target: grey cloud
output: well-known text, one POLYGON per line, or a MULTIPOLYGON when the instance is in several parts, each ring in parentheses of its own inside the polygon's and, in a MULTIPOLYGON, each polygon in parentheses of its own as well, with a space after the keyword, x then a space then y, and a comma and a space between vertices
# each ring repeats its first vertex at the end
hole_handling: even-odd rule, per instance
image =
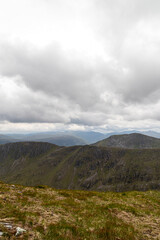
MULTIPOLYGON (((127 67, 132 70, 130 75, 125 76, 122 70, 119 66, 117 68, 113 67, 111 61, 107 66, 101 59, 94 67, 81 59, 75 59, 74 56, 66 56, 59 47, 51 46, 47 50, 39 51, 35 49, 31 50, 25 46, 20 47, 9 45, 3 45, 3 50, 1 46, 0 57, 1 66, 0 68, 1 74, 10 77, 19 75, 23 83, 27 90, 27 94, 18 92, 18 99, 10 104, 3 95, 4 101, 1 102, 3 106, 10 106, 3 111, 2 106, 0 117, 3 120, 8 120, 12 122, 48 122, 84 125, 91 126, 96 126, 105 124, 108 119, 113 119, 119 116, 127 120, 133 119, 137 120, 146 117, 142 109, 135 118, 131 109, 134 109, 134 102, 140 104, 135 107, 143 109, 143 100, 150 96, 149 105, 154 99, 155 103, 159 98, 159 94, 154 94, 157 90, 159 86, 159 82, 154 71, 154 64, 150 64, 150 60, 143 61, 143 56, 138 62, 137 55, 131 57, 127 54, 126 58, 123 62, 128 58, 127 67), (128 110, 124 107, 129 106, 128 110)), ((157 66, 157 76, 159 76, 159 70, 157 66)), ((150 113, 146 116, 150 118, 150 113)))
MULTIPOLYGON (((114 42, 111 46, 113 56, 117 62, 117 68, 121 69, 122 71, 116 79, 117 83, 116 90, 123 95, 125 102, 133 102, 137 103, 142 102, 146 103, 149 102, 157 102, 160 97, 156 93, 160 88, 160 67, 159 69, 160 61, 159 62, 160 47, 159 26, 160 22, 159 13, 160 1, 151 2, 153 1, 117 1, 117 4, 113 1, 108 11, 112 15, 111 22, 107 25, 104 24, 107 17, 102 18, 102 30, 103 32, 101 37, 105 39, 111 35, 110 39, 114 42), (127 69, 128 73, 123 73, 123 69, 127 69), (104 26, 105 28, 106 25, 106 32, 104 26)), ((108 4, 108 0, 103 3, 107 8, 108 4)), ((101 9, 105 14, 105 9, 101 9)))
POLYGON ((8 120, 12 122, 59 122, 67 124, 73 124, 91 126, 99 126, 107 124, 129 121, 129 122, 141 120, 150 119, 159 121, 159 117, 160 69, 160 62, 159 58, 160 50, 160 38, 156 31, 160 21, 159 13, 160 3, 158 0, 153 1, 149 0, 135 1, 122 0, 106 1, 101 1, 101 4, 96 0, 92 2, 92 8, 87 20, 87 24, 90 24, 94 31, 97 41, 100 41, 104 47, 104 56, 98 57, 92 62, 93 59, 86 58, 75 51, 64 51, 59 44, 54 43, 41 50, 30 45, 21 43, 11 44, 10 42, 0 43, 0 71, 1 75, 12 78, 19 75, 25 87, 26 91, 21 94, 19 90, 17 94, 17 99, 12 98, 11 104, 5 95, 1 95, 2 101, 0 105, 1 109, 0 120, 8 120))
POLYGON ((75 106, 66 100, 54 97, 47 96, 41 92, 36 92, 28 88, 22 83, 20 85, 20 79, 18 79, 18 85, 16 80, 11 78, 0 78, 3 83, 0 84, 0 99, 1 97, 0 106, 0 120, 6 120, 12 122, 18 123, 19 122, 24 123, 22 122, 33 123, 35 122, 40 123, 46 123, 44 122, 50 123, 54 122, 55 123, 66 123, 70 121, 70 116, 75 115, 70 112, 71 107, 74 113, 75 106), (5 84, 6 83, 9 88, 10 86, 10 90, 6 89, 5 84))
POLYGON ((141 49, 137 48, 133 45, 129 46, 133 49, 129 53, 129 49, 125 49, 128 50, 127 55, 124 51, 124 55, 126 54, 125 58, 124 65, 128 67, 128 72, 125 77, 124 75, 125 83, 124 88, 122 89, 124 97, 126 101, 141 102, 147 103, 148 102, 157 102, 159 99, 159 94, 156 93, 160 91, 160 67, 159 69, 160 63, 159 57, 160 49, 160 45, 156 46, 157 50, 154 54, 152 48, 149 52, 148 48, 151 46, 144 47, 146 48, 141 47, 141 49), (133 53, 134 50, 134 55, 133 53))
POLYGON ((42 51, 37 51, 35 48, 33 52, 25 46, 17 46, 3 45, 3 48, 1 45, 0 57, 0 61, 1 65, 0 70, 2 74, 9 76, 14 76, 18 74, 22 76, 23 80, 27 86, 35 91, 42 91, 48 94, 59 97, 65 97, 75 101, 79 104, 83 106, 92 105, 98 96, 97 91, 92 83, 93 76, 95 73, 93 69, 84 62, 78 60, 73 56, 68 55, 62 52, 58 45, 51 46, 46 49, 42 51))

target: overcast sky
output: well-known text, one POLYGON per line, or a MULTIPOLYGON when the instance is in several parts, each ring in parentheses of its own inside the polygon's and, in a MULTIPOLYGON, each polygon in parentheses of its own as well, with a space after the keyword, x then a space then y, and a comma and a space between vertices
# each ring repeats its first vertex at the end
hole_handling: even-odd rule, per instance
POLYGON ((154 0, 28 0, 0 0, 0 132, 42 131, 72 129, 111 131, 129 129, 151 129, 160 131, 160 0, 154 0))

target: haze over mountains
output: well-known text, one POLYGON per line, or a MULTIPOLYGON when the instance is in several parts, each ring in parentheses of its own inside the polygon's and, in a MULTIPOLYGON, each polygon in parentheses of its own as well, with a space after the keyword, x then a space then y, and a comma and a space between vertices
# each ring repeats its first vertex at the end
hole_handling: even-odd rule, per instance
POLYGON ((94 145, 77 146, 67 147, 62 147, 48 143, 36 142, 11 143, 0 146, 0 180, 11 183, 17 183, 27 185, 48 185, 56 188, 67 189, 73 189, 96 190, 100 191, 107 190, 121 191, 130 190, 137 190, 160 189, 160 140, 158 139, 139 134, 129 134, 131 135, 112 136, 105 140, 103 140, 94 145), (106 148, 106 143, 110 146, 106 148))
MULTIPOLYGON (((104 139, 108 138, 109 136, 116 135, 120 135, 134 133, 137 131, 133 131, 113 132, 104 134, 99 132, 91 131, 65 131, 63 132, 44 132, 25 134, 0 134, 0 144, 3 144, 11 142, 35 141, 40 142, 47 142, 55 144, 61 146, 70 146, 79 145, 92 144, 104 139)), ((160 133, 152 131, 148 131, 144 132, 138 132, 150 136, 160 138, 160 133)))

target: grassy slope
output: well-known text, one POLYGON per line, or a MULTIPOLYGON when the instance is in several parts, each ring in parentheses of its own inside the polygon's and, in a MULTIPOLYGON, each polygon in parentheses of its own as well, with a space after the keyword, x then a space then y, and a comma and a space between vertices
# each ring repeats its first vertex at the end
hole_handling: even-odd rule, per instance
POLYGON ((17 239, 41 239, 50 240, 55 239, 60 240, 64 239, 73 240, 93 240, 97 239, 120 240, 145 240, 160 239, 160 235, 159 231, 160 227, 160 192, 156 191, 140 192, 115 193, 109 192, 105 193, 67 190, 57 190, 47 187, 25 187, 17 185, 8 185, 0 182, 0 231, 6 232, 6 236, 1 239, 16 239, 14 229, 18 226, 23 228, 28 231, 22 236, 17 239), (3 224, 7 222, 13 226, 12 230, 6 229, 3 224))
POLYGON ((139 149, 156 148, 160 148, 160 139, 159 139, 141 134, 137 133, 132 133, 132 134, 114 135, 109 137, 94 144, 94 145, 104 147, 118 147, 122 148, 139 149))
POLYGON ((160 149, 147 149, 139 150, 103 148, 94 146, 78 146, 62 148, 51 144, 39 143, 18 143, 2 146, 6 151, 0 151, 1 168, 0 169, 0 179, 10 183, 17 183, 31 186, 32 185, 43 184, 58 188, 65 189, 99 190, 111 190, 118 191, 135 190, 160 189, 160 149))

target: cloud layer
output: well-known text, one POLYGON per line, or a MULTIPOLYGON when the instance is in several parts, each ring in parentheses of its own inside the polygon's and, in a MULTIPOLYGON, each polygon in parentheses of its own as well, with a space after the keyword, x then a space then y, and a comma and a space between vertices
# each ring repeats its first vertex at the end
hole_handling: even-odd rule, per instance
POLYGON ((58 125, 64 128, 79 128, 104 129, 109 130, 130 128, 149 129, 160 129, 159 123, 160 119, 160 67, 160 32, 159 28, 160 20, 160 1, 142 0, 141 2, 128 0, 110 1, 74 1, 70 0, 52 1, 36 1, 14 0, 12 13, 7 7, 7 3, 0 3, 0 22, 5 22, 4 26, 0 23, 0 94, 1 98, 0 105, 0 116, 1 126, 5 125, 5 129, 12 129, 14 124, 21 126, 27 130, 29 125, 40 124, 40 128, 46 128, 46 124, 56 129, 58 125))

